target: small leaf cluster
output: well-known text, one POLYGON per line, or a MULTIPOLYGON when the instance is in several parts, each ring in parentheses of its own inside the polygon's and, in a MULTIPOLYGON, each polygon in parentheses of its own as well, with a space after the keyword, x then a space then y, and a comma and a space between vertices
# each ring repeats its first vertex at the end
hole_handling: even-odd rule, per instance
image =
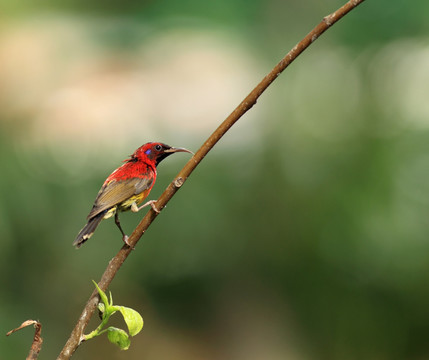
POLYGON ((143 318, 138 312, 128 307, 113 305, 112 293, 110 291, 110 301, 107 296, 99 287, 95 281, 93 281, 101 299, 100 303, 98 304, 98 308, 101 314, 101 323, 96 329, 89 334, 84 336, 84 340, 89 340, 106 332, 109 341, 119 346, 123 350, 127 350, 130 345, 130 337, 137 335, 143 329, 143 318), (122 329, 111 326, 105 329, 104 329, 110 317, 118 311, 121 313, 128 328, 128 333, 122 329))

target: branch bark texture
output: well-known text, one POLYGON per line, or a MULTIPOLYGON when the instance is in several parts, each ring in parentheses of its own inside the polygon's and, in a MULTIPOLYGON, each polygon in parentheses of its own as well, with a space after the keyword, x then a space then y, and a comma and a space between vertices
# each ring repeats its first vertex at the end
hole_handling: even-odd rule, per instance
MULTIPOLYGON (((221 124, 210 136, 169 185, 157 201, 157 208, 161 211, 190 175, 207 154, 228 130, 250 109, 256 104, 257 100, 273 81, 306 49, 321 35, 329 28, 349 12, 365 0, 351 0, 334 12, 324 17, 318 25, 287 53, 287 54, 262 80, 221 124)), ((105 292, 122 264, 130 254, 139 240, 150 225, 158 215, 151 208, 132 233, 128 241, 131 247, 124 245, 117 254, 109 263, 98 285, 105 292)), ((82 341, 82 335, 93 314, 98 302, 98 294, 95 289, 87 303, 71 335, 57 359, 62 360, 69 359, 73 354, 82 341)))

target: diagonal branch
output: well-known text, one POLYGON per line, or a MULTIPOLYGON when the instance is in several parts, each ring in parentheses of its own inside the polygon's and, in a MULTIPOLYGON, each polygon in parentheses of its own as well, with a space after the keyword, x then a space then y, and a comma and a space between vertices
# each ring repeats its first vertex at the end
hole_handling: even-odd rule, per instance
MULTIPOLYGON (((331 14, 327 16, 288 53, 262 80, 211 135, 173 180, 157 201, 157 208, 161 211, 182 185, 197 166, 220 139, 231 127, 243 115, 256 104, 257 100, 260 96, 277 77, 306 49, 322 34, 329 28, 349 12, 365 0, 350 0, 343 6, 331 14)), ((131 247, 124 245, 113 259, 109 263, 99 283, 99 287, 104 291, 107 289, 122 264, 130 254, 137 243, 149 226, 159 214, 150 209, 131 235, 128 241, 131 247)), ((94 290, 87 303, 76 325, 58 358, 59 360, 69 359, 73 354, 82 341, 83 332, 93 314, 98 302, 98 298, 97 291, 94 290)))

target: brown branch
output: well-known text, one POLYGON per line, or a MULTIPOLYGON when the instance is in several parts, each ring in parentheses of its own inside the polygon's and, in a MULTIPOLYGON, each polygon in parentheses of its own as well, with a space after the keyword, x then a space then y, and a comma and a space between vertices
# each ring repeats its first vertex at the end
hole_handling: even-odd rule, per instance
MULTIPOLYGON (((258 98, 268 87, 286 68, 291 63, 322 34, 330 27, 365 0, 351 0, 333 13, 327 16, 286 55, 272 70, 249 94, 212 134, 189 161, 170 184, 157 201, 157 209, 162 210, 196 167, 226 132, 230 129, 233 124, 251 108, 256 104, 258 98)), ((158 215, 151 208, 128 239, 131 247, 124 245, 118 253, 109 263, 99 283, 100 288, 105 291, 112 281, 114 277, 124 261, 128 257, 143 234, 158 215)), ((96 291, 94 290, 85 307, 71 335, 59 356, 58 359, 69 359, 82 341, 83 332, 89 321, 95 309, 98 302, 98 296, 96 291)))
POLYGON ((41 332, 42 326, 40 322, 33 320, 25 320, 19 327, 14 329, 10 331, 6 334, 8 336, 15 332, 20 330, 28 326, 34 325, 35 329, 35 332, 32 344, 28 355, 26 359, 27 360, 35 360, 37 359, 42 346, 43 340, 41 336, 41 332))

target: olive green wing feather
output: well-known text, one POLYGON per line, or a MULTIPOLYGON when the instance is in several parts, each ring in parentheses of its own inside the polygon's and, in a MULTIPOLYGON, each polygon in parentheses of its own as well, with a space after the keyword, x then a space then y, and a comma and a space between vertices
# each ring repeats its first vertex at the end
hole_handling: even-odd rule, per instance
POLYGON ((87 218, 89 219, 94 217, 104 211, 110 209, 110 208, 119 204, 133 196, 137 195, 151 187, 153 183, 153 178, 130 178, 132 179, 121 180, 119 181, 113 180, 103 186, 100 190, 97 196, 92 209, 87 218))

